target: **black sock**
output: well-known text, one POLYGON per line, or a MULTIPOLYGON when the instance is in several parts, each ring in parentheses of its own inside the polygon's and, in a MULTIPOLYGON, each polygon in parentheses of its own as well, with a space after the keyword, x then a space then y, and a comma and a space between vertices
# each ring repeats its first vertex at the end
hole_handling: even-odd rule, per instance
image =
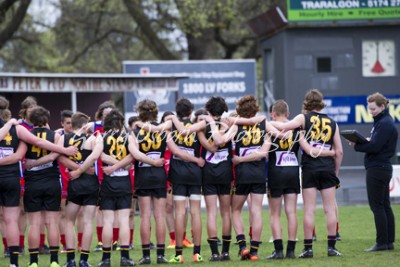
POLYGON ((229 250, 232 237, 231 235, 228 236, 224 236, 223 234, 222 239, 223 243, 222 248, 222 253, 227 252, 225 253, 229 253, 229 250))
POLYGON ((251 247, 250 248, 250 254, 255 255, 257 255, 260 242, 261 241, 257 241, 251 240, 250 243, 251 247))
POLYGON ((313 243, 312 239, 304 239, 304 248, 305 250, 312 249, 312 245, 313 243))
POLYGON ((198 246, 194 245, 193 250, 193 255, 196 254, 200 254, 201 248, 201 247, 199 244, 198 246))
POLYGON ((124 258, 129 259, 129 245, 121 245, 120 248, 120 254, 121 258, 124 257, 124 258))
POLYGON ((110 259, 111 257, 111 247, 103 247, 102 250, 103 251, 102 260, 103 261, 107 259, 110 259))
POLYGON ((67 262, 71 262, 70 261, 75 259, 75 249, 68 248, 66 249, 67 251, 67 262))
POLYGON ((282 239, 277 239, 273 241, 275 250, 278 251, 282 251, 283 249, 283 243, 282 239))
POLYGON ((237 234, 236 239, 237 241, 240 249, 244 248, 245 246, 246 248, 246 243, 245 236, 242 234, 238 235, 237 234))
POLYGON ((336 235, 330 236, 328 234, 328 248, 335 248, 336 240, 336 235))
POLYGON ((150 257, 150 244, 142 244, 142 253, 143 257, 150 257))
POLYGON ((165 254, 165 244, 157 244, 157 256, 164 256, 165 254))
POLYGON ((211 252, 214 255, 215 254, 219 255, 218 246, 218 238, 216 237, 212 237, 207 240, 210 246, 211 252))
POLYGON ((32 248, 34 249, 29 249, 30 260, 30 264, 34 263, 38 263, 38 260, 39 248, 32 248))
POLYGON ((59 246, 50 246, 50 263, 54 262, 58 263, 58 256, 59 246))
POLYGON ((14 265, 18 266, 19 248, 21 247, 17 246, 9 246, 8 249, 9 247, 10 255, 10 264, 16 264, 14 265))
POLYGON ((175 256, 183 255, 182 254, 183 247, 181 247, 175 246, 175 250, 176 252, 175 256))
POLYGON ((83 261, 87 262, 89 257, 90 251, 86 250, 81 250, 80 255, 80 260, 84 260, 83 261))
POLYGON ((289 251, 293 251, 295 250, 296 242, 297 241, 288 240, 287 245, 287 250, 289 251))

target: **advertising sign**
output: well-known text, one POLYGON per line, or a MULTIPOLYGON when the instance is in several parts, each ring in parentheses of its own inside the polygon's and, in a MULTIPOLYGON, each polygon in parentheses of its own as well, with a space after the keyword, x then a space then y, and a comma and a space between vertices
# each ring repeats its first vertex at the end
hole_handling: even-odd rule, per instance
POLYGON ((153 99, 157 104, 160 111, 174 111, 176 100, 180 97, 186 97, 193 103, 196 109, 203 108, 209 97, 217 95, 224 97, 230 110, 235 109, 235 104, 238 99, 244 95, 256 95, 256 64, 255 60, 196 60, 194 61, 129 61, 123 62, 123 72, 126 74, 176 74, 188 76, 190 78, 180 80, 178 93, 165 90, 152 91, 152 90, 129 92, 125 93, 125 110, 128 112, 132 111, 134 106, 143 99, 153 99))
MULTIPOLYGON (((373 119, 367 108, 367 95, 363 96, 333 96, 335 97, 324 96, 324 103, 326 104, 326 108, 321 112, 325 113, 335 120, 339 124, 356 124, 373 123, 373 119)), ((396 123, 400 123, 400 95, 385 95, 385 97, 389 99, 389 112, 393 118, 396 123)))
POLYGON ((288 12, 288 21, 310 21, 333 20, 343 20, 366 19, 392 19, 400 17, 400 0, 311 0, 307 1, 297 0, 287 0, 288 12))

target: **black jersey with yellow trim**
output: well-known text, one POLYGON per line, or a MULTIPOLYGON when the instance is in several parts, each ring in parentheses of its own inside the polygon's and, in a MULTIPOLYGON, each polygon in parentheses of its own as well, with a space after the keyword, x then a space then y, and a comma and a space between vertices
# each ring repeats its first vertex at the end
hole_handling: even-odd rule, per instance
MULTIPOLYGON (((170 169, 168 175, 168 180, 172 182, 172 183, 188 185, 202 185, 202 170, 196 163, 184 161, 173 155, 171 155, 170 165, 170 169)), ((185 151, 196 157, 200 157, 200 144, 197 137, 196 132, 186 136, 181 135, 173 125, 171 136, 173 140, 180 149, 185 151)), ((193 123, 188 119, 180 119, 181 123, 186 127, 190 127, 193 123)))
MULTIPOLYGON (((218 147, 216 152, 207 151, 203 146, 202 151, 202 156, 205 160, 205 164, 203 168, 203 184, 226 184, 231 182, 233 178, 232 167, 232 141, 223 144, 218 147)), ((209 143, 213 144, 212 132, 209 124, 207 124, 205 131, 205 135, 209 143)), ((217 119, 217 125, 220 125, 217 119)))
MULTIPOLYGON (((123 194, 132 194, 130 175, 129 177, 129 171, 121 168, 115 171, 109 175, 104 174, 100 192, 100 196, 117 196, 123 194)), ((128 144, 129 146, 128 136, 125 132, 119 131, 108 131, 104 133, 103 138, 104 145, 103 152, 108 155, 120 161, 126 157, 129 153, 128 144)))
POLYGON ((292 168, 299 169, 298 153, 300 146, 299 142, 300 136, 300 129, 296 129, 290 133, 292 135, 287 134, 289 138, 283 139, 276 137, 271 137, 271 146, 268 157, 268 172, 272 171, 277 168, 292 168))
MULTIPOLYGON (((68 191, 73 193, 77 195, 89 194, 95 192, 99 190, 99 184, 97 176, 83 173, 79 178, 69 181, 68 187, 68 191)), ((74 146, 78 148, 78 153, 74 156, 69 156, 69 159, 80 165, 87 159, 92 152, 92 150, 83 148, 83 146, 90 136, 85 134, 78 135, 74 133, 71 133, 64 136, 64 142, 63 146, 66 147, 70 146, 74 146)))
POLYGON ((271 188, 281 187, 289 183, 291 179, 295 179, 299 180, 299 164, 298 153, 300 146, 299 142, 300 136, 300 129, 295 129, 291 134, 287 139, 281 139, 276 137, 272 137, 271 142, 271 146, 268 157, 268 186, 271 188))
MULTIPOLYGON (((150 164, 145 163, 135 160, 135 189, 146 189, 165 188, 166 186, 167 175, 164 166, 158 167, 151 166, 150 164)), ((143 129, 137 129, 133 132, 137 138, 140 151, 145 154, 150 158, 155 159, 164 158, 164 154, 167 146, 166 142, 167 134, 166 132, 162 132, 152 133, 147 131, 143 129)), ((159 125, 155 122, 152 122, 153 125, 159 125)))
MULTIPOLYGON (((24 171, 24 176, 26 181, 35 180, 39 180, 47 178, 52 178, 59 179, 59 175, 60 175, 58 167, 57 161, 53 161, 37 166, 33 167, 24 171)), ((25 159, 37 160, 47 155, 52 152, 34 145, 28 144, 27 151, 25 155, 25 159)), ((55 140, 55 132, 47 128, 43 127, 33 128, 30 132, 37 137, 48 141, 54 144, 55 140)))
MULTIPOLYGON (((254 125, 242 125, 238 126, 238 130, 236 136, 234 137, 235 147, 235 154, 240 157, 242 157, 253 153, 257 153, 257 150, 261 148, 264 143, 264 140, 266 132, 265 130, 266 128, 265 121, 254 125)), ((235 166, 236 176, 236 184, 241 184, 264 183, 266 180, 266 162, 265 159, 263 159, 250 162, 245 162, 235 166)))
MULTIPOLYGON (((17 134, 15 126, 12 126, 9 131, 4 138, 0 142, 0 158, 4 158, 13 154, 17 151, 19 144, 20 141, 17 134)), ((20 167, 19 162, 17 162, 12 164, 0 166, 0 179, 5 178, 9 178, 20 177, 20 167)), ((2 126, 5 124, 1 121, 0 124, 2 126)))
MULTIPOLYGON (((311 112, 304 114, 305 120, 305 137, 307 141, 311 146, 319 148, 323 150, 331 150, 333 146, 334 141, 334 137, 336 130, 336 122, 326 114, 315 112, 311 112)), ((333 157, 313 157, 303 152, 302 159, 302 169, 312 171, 330 171, 335 170, 335 162, 333 157)))

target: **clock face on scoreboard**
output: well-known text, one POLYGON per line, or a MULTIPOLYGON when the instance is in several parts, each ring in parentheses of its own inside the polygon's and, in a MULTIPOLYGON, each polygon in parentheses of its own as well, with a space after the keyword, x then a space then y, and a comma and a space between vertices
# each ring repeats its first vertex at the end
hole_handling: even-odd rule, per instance
POLYGON ((362 75, 365 77, 377 77, 396 76, 396 67, 395 46, 395 42, 392 40, 363 40, 362 43, 362 75))

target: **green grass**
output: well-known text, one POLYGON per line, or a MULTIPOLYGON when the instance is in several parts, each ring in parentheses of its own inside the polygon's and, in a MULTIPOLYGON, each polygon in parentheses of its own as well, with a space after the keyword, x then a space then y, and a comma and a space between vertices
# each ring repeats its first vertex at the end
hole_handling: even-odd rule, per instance
MULTIPOLYGON (((369 247, 374 243, 375 237, 374 223, 372 214, 368 206, 347 206, 339 208, 340 233, 342 237, 342 241, 337 242, 337 249, 343 253, 342 257, 327 258, 326 253, 327 244, 326 239, 325 217, 321 208, 317 209, 316 220, 316 228, 318 240, 314 243, 314 259, 300 259, 276 261, 268 261, 265 259, 273 250, 273 244, 268 243, 271 233, 268 216, 268 211, 264 209, 264 227, 262 237, 263 244, 259 248, 260 261, 256 262, 240 261, 237 256, 238 247, 232 243, 231 248, 231 262, 225 262, 211 263, 207 261, 210 254, 209 246, 206 241, 205 213, 203 213, 202 255, 205 260, 200 266, 228 266, 240 264, 242 266, 259 266, 263 265, 274 266, 375 266, 398 266, 400 258, 400 245, 395 244, 395 251, 389 251, 370 253, 365 253, 364 249, 369 247)), ((130 255, 136 262, 141 258, 140 241, 139 232, 137 230, 134 237, 135 250, 130 251, 130 255)), ((302 223, 303 212, 300 208, 298 211, 299 223, 298 240, 296 254, 299 254, 302 249, 303 232, 302 223)), ((184 249, 185 266, 194 266, 191 249, 184 249)), ((96 267, 98 262, 101 258, 101 253, 92 252, 90 255, 89 262, 96 267)), ((119 252, 112 252, 112 266, 119 266, 119 252)), ((40 255, 39 266, 49 266, 49 256, 44 256, 40 255)), ((20 266, 28 266, 29 260, 29 255, 20 257, 20 266)), ((283 225, 284 245, 286 248, 286 220, 282 219, 283 225)), ((9 259, 0 257, 0 267, 7 266, 9 259)), ((400 214, 400 205, 393 205, 394 214, 400 214)), ((166 257, 169 258, 174 254, 174 250, 166 249, 166 257)), ((156 258, 156 253, 154 250, 150 253, 155 266, 156 258)), ((60 264, 64 264, 66 259, 66 255, 60 255, 60 264)), ((248 214, 246 210, 243 214, 244 221, 248 222, 248 214)), ((136 226, 139 230, 139 217, 136 215, 136 226)), ((396 234, 399 236, 399 228, 397 228, 396 234)), ((166 237, 166 242, 168 245, 169 237, 166 237)), ((79 260, 79 254, 77 253, 76 259, 79 260)), ((399 219, 397 218, 397 225, 399 226, 399 219)), ((246 226, 246 235, 249 228, 246 226)), ((1 252, 3 250, 2 245, 0 245, 1 252)), ((155 243, 155 237, 151 238, 155 243)), ((94 241, 92 247, 96 245, 94 241)), ((232 236, 234 237, 234 230, 232 236)))

